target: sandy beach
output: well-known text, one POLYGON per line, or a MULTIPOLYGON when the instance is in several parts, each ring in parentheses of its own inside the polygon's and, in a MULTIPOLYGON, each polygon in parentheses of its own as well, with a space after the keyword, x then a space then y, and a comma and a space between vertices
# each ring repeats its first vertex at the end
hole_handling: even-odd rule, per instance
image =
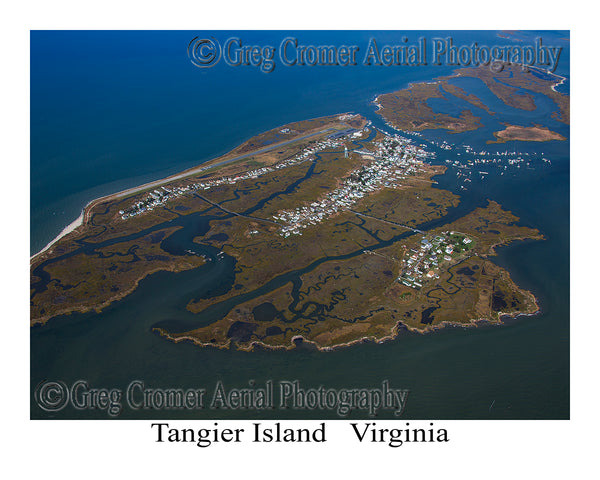
POLYGON ((205 164, 203 167, 197 167, 175 175, 151 182, 134 187, 101 197, 93 200, 88 203, 81 212, 80 216, 67 226, 50 242, 41 250, 30 257, 30 264, 34 261, 36 257, 42 254, 52 247, 56 243, 65 236, 72 232, 78 227, 82 225, 87 220, 87 214, 94 205, 102 202, 127 196, 155 187, 192 175, 208 168, 205 164))
POLYGON ((52 241, 47 244, 44 248, 34 255, 30 257, 30 263, 38 256, 48 250, 51 246, 57 242, 62 238, 73 231, 79 226, 83 224, 84 213, 85 209, 83 209, 79 217, 70 224, 63 229, 52 241))

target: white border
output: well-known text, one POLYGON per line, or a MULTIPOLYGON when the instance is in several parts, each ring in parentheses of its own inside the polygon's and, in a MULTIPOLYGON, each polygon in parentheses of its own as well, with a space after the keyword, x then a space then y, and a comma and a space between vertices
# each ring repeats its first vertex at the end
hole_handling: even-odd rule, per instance
MULTIPOLYGON (((64 1, 12 3, 8 12, 4 6, 2 37, 2 152, 3 166, 2 289, 5 341, 2 350, 3 379, 2 394, 4 469, 20 476, 40 474, 47 478, 102 477, 176 478, 182 474, 204 477, 219 476, 319 478, 329 475, 359 478, 383 475, 456 476, 462 478, 568 478, 577 472, 594 471, 597 386, 597 352, 598 326, 595 281, 597 274, 597 203, 598 161, 594 152, 598 125, 594 110, 598 79, 598 51, 595 18, 591 11, 578 10, 574 3, 554 2, 528 4, 513 0, 487 4, 483 2, 351 2, 326 4, 322 1, 222 2, 126 2, 119 0, 98 2, 64 1), (325 445, 250 444, 220 445, 203 450, 192 445, 156 444, 148 421, 77 421, 51 422, 29 421, 29 315, 27 290, 29 257, 29 29, 129 29, 149 29, 395 29, 571 29, 572 149, 572 212, 571 421, 434 422, 449 431, 451 442, 445 445, 413 444, 394 449, 380 444, 357 445, 345 422, 327 422, 332 439, 325 445)), ((170 422, 175 425, 198 427, 196 422, 170 422)), ((245 422, 220 422, 239 425, 245 422)))

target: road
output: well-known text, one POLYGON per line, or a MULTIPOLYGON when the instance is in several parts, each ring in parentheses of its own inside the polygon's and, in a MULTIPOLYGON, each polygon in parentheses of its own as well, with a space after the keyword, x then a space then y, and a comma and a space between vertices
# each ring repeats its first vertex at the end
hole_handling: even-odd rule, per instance
POLYGON ((353 210, 348 210, 351 212, 359 216, 360 216, 376 220, 393 225, 402 227, 410 230, 416 233, 421 233, 421 234, 425 233, 423 231, 410 226, 393 222, 376 217, 366 214, 358 212, 353 210))
POLYGON ((224 207, 217 203, 213 202, 200 194, 196 193, 195 196, 216 207, 227 213, 237 216, 250 219, 252 220, 264 222, 276 225, 281 226, 279 223, 266 219, 244 215, 230 210, 224 207))

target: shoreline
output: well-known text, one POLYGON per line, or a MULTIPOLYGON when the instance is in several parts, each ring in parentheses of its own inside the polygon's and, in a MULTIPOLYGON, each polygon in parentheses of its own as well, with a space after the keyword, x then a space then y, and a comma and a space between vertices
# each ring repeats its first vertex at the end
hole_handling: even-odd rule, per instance
POLYGON ((565 94, 557 91, 556 88, 557 87, 563 84, 567 79, 567 78, 561 75, 542 68, 540 67, 532 66, 528 66, 528 68, 531 68, 543 73, 547 74, 552 75, 559 78, 561 80, 560 81, 551 86, 550 89, 556 93, 558 93, 562 95, 566 95, 565 94))
POLYGON ((87 206, 87 204, 82 210, 79 216, 75 220, 65 227, 64 227, 62 231, 41 250, 35 254, 30 257, 30 265, 37 256, 42 254, 52 247, 56 243, 62 238, 70 233, 83 224, 84 213, 87 206))
MULTIPOLYGON (((448 328, 478 328, 488 326, 501 326, 506 324, 506 320, 515 320, 519 317, 531 317, 541 313, 537 298, 529 291, 536 309, 530 312, 497 312, 498 316, 496 320, 485 318, 471 319, 467 322, 453 322, 445 321, 433 326, 429 325, 422 329, 410 327, 401 321, 397 322, 391 329, 389 334, 381 337, 365 336, 350 341, 328 346, 323 346, 300 335, 293 336, 289 344, 273 345, 266 344, 259 340, 254 340, 242 348, 236 347, 237 351, 248 352, 255 351, 256 346, 268 351, 290 351, 299 348, 294 340, 300 340, 304 343, 308 344, 320 352, 334 352, 340 349, 346 348, 365 343, 381 344, 396 340, 403 332, 407 332, 420 335, 434 334, 448 328)), ((175 344, 186 341, 200 348, 210 347, 220 349, 231 349, 231 338, 224 344, 215 344, 201 341, 192 335, 174 336, 162 328, 154 327, 152 331, 162 337, 175 344)))
MULTIPOLYGON (((232 158, 227 158, 234 150, 254 137, 251 137, 241 144, 234 147, 231 151, 200 164, 172 175, 110 194, 99 197, 88 202, 83 208, 79 217, 69 224, 52 240, 43 248, 36 253, 30 256, 30 267, 40 255, 46 252, 55 244, 60 240, 88 221, 87 216, 92 207, 99 203, 125 197, 155 187, 191 176, 213 168, 222 166, 257 154, 266 152, 289 143, 291 143, 324 133, 333 127, 325 129, 303 135, 284 141, 269 145, 267 147, 236 156, 232 158), (221 161, 213 164, 216 161, 221 159, 221 161)), ((348 112, 329 115, 335 117, 348 114, 348 112)), ((281 125, 270 130, 280 129, 286 125, 281 125)))

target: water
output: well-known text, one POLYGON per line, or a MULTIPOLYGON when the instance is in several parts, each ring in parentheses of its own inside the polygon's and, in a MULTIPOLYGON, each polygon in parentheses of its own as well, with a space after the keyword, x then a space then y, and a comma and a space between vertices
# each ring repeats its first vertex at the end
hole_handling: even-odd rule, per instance
MULTIPOLYGON (((380 345, 366 344, 328 353, 305 350, 286 352, 261 351, 250 353, 199 348, 189 344, 172 344, 149 331, 158 321, 182 321, 193 316, 184 309, 188 299, 226 274, 226 261, 208 278, 193 271, 175 274, 162 271, 145 279, 133 294, 98 314, 70 315, 31 330, 31 391, 43 379, 61 380, 69 384, 82 378, 97 387, 123 387, 136 378, 153 387, 187 386, 212 390, 219 379, 228 386, 244 388, 250 380, 299 380, 305 387, 376 387, 386 378, 393 387, 411 389, 404 418, 569 418, 569 142, 485 144, 500 124, 483 110, 473 109, 486 126, 474 132, 451 134, 439 131, 425 132, 425 137, 493 149, 543 152, 553 163, 502 177, 492 168, 485 181, 475 181, 468 191, 458 191, 452 171, 439 178, 440 186, 461 194, 461 203, 444 221, 462 215, 491 198, 520 217, 523 224, 540 229, 547 239, 542 242, 520 242, 500 249, 494 261, 508 269, 517 284, 535 293, 543 312, 502 326, 473 329, 452 328, 430 335, 404 334, 397 340, 380 345)), ((361 112, 385 129, 370 102, 378 94, 452 72, 452 67, 277 68, 269 75, 250 67, 233 68, 220 64, 206 71, 192 67, 184 52, 188 41, 199 32, 32 32, 31 252, 37 251, 78 215, 87 200, 183 170, 219 155, 259 132, 293 121, 346 111, 361 112)), ((297 32, 301 43, 365 44, 371 35, 381 43, 392 40, 393 32, 297 32)), ((568 137, 568 126, 547 118, 549 103, 536 97, 537 112, 522 112, 490 100, 490 108, 523 125, 538 118, 548 127, 568 137)), ((279 411, 274 412, 226 412, 226 417, 336 418, 335 412, 279 411)), ((289 32, 240 33, 245 42, 277 45, 289 32)), ((488 102, 492 94, 478 80, 461 79, 455 83, 488 102)), ((107 417, 104 412, 79 412, 69 409, 55 415, 59 418, 107 417)), ((476 33, 479 43, 507 44, 492 32, 476 33)), ((223 417, 222 411, 203 410, 186 414, 194 418, 223 417)), ((161 413, 123 411, 122 418, 159 417, 161 413)), ((557 43, 566 33, 544 32, 544 44, 557 43)), ((473 33, 453 34, 455 44, 471 42, 473 33)), ((563 52, 558 74, 568 74, 568 52, 563 52)), ((435 149, 438 163, 456 154, 435 149)), ((32 403, 31 417, 48 417, 32 403)), ((425 37, 448 36, 445 32, 428 32, 425 37)), ((217 32, 221 41, 231 36, 229 32, 217 32)), ((444 104, 433 104, 435 111, 444 111, 444 104)), ((412 41, 423 34, 407 32, 412 41)), ((186 416, 170 411, 164 417, 186 416)))

